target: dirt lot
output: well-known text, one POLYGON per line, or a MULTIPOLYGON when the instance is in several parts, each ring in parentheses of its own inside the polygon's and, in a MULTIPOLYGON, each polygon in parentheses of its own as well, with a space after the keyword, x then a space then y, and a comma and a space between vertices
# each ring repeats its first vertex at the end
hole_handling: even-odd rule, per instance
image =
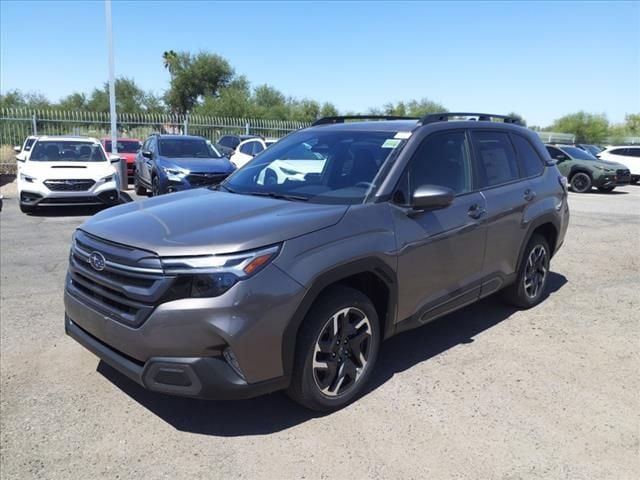
MULTIPOLYGON (((327 416, 312 415, 278 394, 241 402, 199 402, 147 393, 64 335, 62 291, 71 232, 90 212, 58 211, 46 216, 22 216, 13 198, 8 199, 0 216, 1 240, 1 478, 150 478, 307 478, 632 479, 640 477, 639 433, 640 417, 640 267, 640 187, 624 187, 612 194, 571 195, 572 220, 564 247, 552 262, 551 295, 540 306, 525 312, 516 311, 491 298, 419 329, 397 336, 384 345, 369 393, 347 409, 327 416)), ((2 188, 5 198, 15 196, 11 184, 2 188)))

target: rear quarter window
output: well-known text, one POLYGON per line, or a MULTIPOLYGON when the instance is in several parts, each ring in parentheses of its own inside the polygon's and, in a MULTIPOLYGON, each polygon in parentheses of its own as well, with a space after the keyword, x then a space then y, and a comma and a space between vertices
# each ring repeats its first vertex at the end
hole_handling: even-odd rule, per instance
POLYGON ((539 175, 543 171, 544 167, 542 160, 535 149, 527 139, 520 135, 516 134, 512 134, 512 137, 521 166, 523 177, 530 177, 539 175))

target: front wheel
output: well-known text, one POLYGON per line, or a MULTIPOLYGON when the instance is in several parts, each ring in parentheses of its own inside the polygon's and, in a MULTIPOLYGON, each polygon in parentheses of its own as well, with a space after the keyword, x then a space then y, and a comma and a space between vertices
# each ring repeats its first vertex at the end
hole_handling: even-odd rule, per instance
POLYGON ((136 195, 140 196, 148 194, 147 193, 147 189, 144 187, 140 185, 139 181, 138 176, 134 174, 134 187, 136 195))
POLYGON ((598 187, 598 191, 599 191, 602 193, 608 193, 613 191, 615 187, 616 186, 610 186, 608 187, 598 187))
POLYGON ((586 173, 582 172, 577 172, 571 177, 570 181, 570 185, 572 190, 577 193, 585 193, 591 190, 592 184, 592 180, 590 176, 586 173))
POLYGON ((543 298, 546 287, 549 272, 551 251, 548 242, 542 235, 534 234, 529 241, 526 248, 517 273, 517 278, 515 282, 504 290, 505 299, 510 303, 521 308, 529 308, 538 304, 543 298))
POLYGON ((302 324, 298 337, 291 384, 287 393, 293 400, 312 410, 321 411, 330 411, 342 408, 359 396, 370 376, 377 357, 381 337, 378 316, 370 299, 360 291, 344 286, 336 286, 331 288, 314 303, 302 324))

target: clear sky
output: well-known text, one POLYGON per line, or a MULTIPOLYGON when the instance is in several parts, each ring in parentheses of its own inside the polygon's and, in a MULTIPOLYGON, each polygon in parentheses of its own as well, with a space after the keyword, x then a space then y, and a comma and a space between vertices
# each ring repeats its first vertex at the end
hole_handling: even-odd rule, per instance
MULTIPOLYGON (((530 124, 547 125, 563 114, 579 110, 606 114, 612 122, 623 121, 625 113, 640 112, 640 2, 631 2, 385 2, 261 2, 113 1, 116 76, 132 77, 143 88, 161 94, 170 81, 161 59, 163 50, 212 51, 227 58, 239 74, 245 74, 254 85, 268 83, 288 95, 332 102, 342 111, 360 111, 392 101, 429 98, 457 111, 520 112, 530 124)), ((89 92, 107 79, 107 61, 104 1, 22 1, 0 0, 0 92, 15 89, 37 91, 55 101, 74 91, 89 92)))

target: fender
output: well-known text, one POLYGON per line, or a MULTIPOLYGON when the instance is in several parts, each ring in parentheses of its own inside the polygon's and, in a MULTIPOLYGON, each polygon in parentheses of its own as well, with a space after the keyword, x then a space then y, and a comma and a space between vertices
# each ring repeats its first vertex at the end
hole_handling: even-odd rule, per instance
MULTIPOLYGON (((529 225, 525 237, 525 238, 520 247, 518 257, 517 268, 519 268, 521 264, 525 250, 535 230, 539 227, 545 224, 551 224, 555 230, 557 238, 560 234, 561 230, 560 220, 552 212, 548 212, 533 220, 529 225)), ((554 249, 550 256, 553 256, 557 247, 557 242, 554 249)))
POLYGON ((302 301, 286 327, 284 334, 282 357, 283 367, 286 377, 290 376, 292 371, 298 330, 310 308, 325 288, 351 276, 363 273, 372 273, 385 283, 390 292, 385 321, 385 330, 383 334, 383 339, 390 337, 395 330, 397 297, 398 299, 396 273, 386 264, 381 260, 375 257, 367 257, 341 265, 318 276, 306 293, 302 301))
POLYGON ((587 168, 583 166, 575 166, 571 168, 571 169, 568 176, 569 179, 576 173, 580 172, 585 173, 591 178, 593 179, 593 172, 591 171, 587 168))

